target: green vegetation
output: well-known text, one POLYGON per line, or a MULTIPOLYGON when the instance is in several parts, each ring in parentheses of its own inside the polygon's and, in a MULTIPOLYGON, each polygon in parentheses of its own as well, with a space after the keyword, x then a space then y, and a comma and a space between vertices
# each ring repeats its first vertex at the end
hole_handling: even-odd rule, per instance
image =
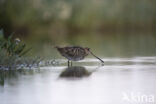
POLYGON ((19 33, 16 35, 20 35, 34 41, 40 40, 41 41, 48 39, 56 43, 60 42, 63 38, 68 39, 71 35, 75 35, 75 33, 85 31, 100 31, 104 32, 121 31, 125 30, 129 31, 133 30, 140 31, 148 31, 150 30, 155 31, 156 17, 156 5, 155 7, 156 1, 154 0, 117 0, 119 1, 113 0, 57 0, 3 0, 0 3, 0 28, 4 28, 6 33, 12 33, 12 31, 16 31, 19 33))
POLYGON ((29 67, 29 68, 38 61, 37 59, 33 60, 31 60, 27 58, 24 57, 24 55, 28 53, 30 50, 30 48, 26 49, 26 44, 24 44, 24 43, 19 40, 21 39, 13 39, 13 35, 11 35, 6 39, 5 40, 3 32, 1 29, 0 34, 0 69, 6 69, 4 70, 13 69, 19 69, 25 67, 29 67))
POLYGON ((56 58, 63 58, 57 54, 57 52, 52 47, 56 45, 64 46, 69 45, 77 45, 89 47, 94 51, 101 56, 105 57, 114 56, 132 56, 137 55, 142 56, 142 55, 146 56, 155 55, 156 51, 155 47, 156 43, 156 34, 155 36, 156 28, 156 0, 93 0, 33 0, 0 0, 0 28, 4 28, 5 37, 9 37, 9 33, 16 32, 14 36, 18 37, 26 43, 27 43, 27 46, 33 47, 33 50, 28 54, 30 57, 35 56, 41 56, 45 58, 51 59, 56 58))
POLYGON ((20 57, 24 56, 26 53, 30 51, 30 49, 26 49, 28 50, 24 49, 26 48, 26 45, 19 40, 21 39, 16 38, 18 39, 13 40, 13 35, 11 35, 6 39, 5 40, 3 32, 1 29, 0 34, 0 48, 2 51, 1 52, 6 54, 7 56, 11 57, 15 56, 20 57))

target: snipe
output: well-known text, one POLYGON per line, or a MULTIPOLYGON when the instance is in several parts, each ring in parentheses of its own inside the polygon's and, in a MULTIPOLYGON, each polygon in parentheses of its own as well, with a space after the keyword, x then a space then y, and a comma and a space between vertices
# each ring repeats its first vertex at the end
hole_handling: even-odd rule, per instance
POLYGON ((98 59, 103 63, 104 63, 104 61, 95 55, 89 50, 91 49, 87 47, 85 48, 78 46, 74 46, 62 47, 56 46, 55 48, 58 50, 61 55, 68 59, 68 66, 70 66, 70 60, 71 62, 71 67, 72 65, 72 61, 77 61, 82 60, 87 56, 90 54, 97 58, 98 59))

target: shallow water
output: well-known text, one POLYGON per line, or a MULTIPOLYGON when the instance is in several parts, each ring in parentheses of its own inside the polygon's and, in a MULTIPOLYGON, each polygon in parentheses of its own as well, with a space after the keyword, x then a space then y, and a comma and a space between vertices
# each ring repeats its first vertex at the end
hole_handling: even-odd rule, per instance
POLYGON ((0 104, 155 104, 156 102, 156 57, 141 57, 123 58, 114 58, 103 58, 106 64, 102 67, 98 60, 94 59, 87 59, 73 64, 78 67, 72 67, 71 70, 76 72, 67 72, 68 76, 60 77, 64 71, 68 70, 66 64, 64 63, 58 66, 53 66, 43 67, 39 69, 35 69, 31 71, 12 73, 14 74, 3 78, 4 82, 0 86, 0 104), (76 77, 76 74, 81 74, 81 76, 76 77), (90 73, 87 76, 86 73, 90 73))

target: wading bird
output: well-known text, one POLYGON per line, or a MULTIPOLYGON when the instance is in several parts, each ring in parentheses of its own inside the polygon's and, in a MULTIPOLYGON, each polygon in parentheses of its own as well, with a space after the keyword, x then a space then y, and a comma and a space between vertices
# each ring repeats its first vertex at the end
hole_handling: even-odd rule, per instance
POLYGON ((77 61, 82 60, 87 56, 90 54, 97 58, 98 59, 102 62, 103 65, 104 63, 104 61, 95 55, 89 50, 91 49, 87 47, 85 48, 78 46, 71 46, 63 47, 55 46, 55 47, 59 52, 61 55, 68 59, 68 66, 70 66, 70 64, 72 67, 72 61, 77 61), (69 63, 71 62, 71 64, 69 63))

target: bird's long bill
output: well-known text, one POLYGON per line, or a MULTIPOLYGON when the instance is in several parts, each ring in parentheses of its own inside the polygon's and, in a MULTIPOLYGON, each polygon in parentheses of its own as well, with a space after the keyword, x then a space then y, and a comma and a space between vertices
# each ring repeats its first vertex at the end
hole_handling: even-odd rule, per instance
POLYGON ((98 59, 103 63, 104 63, 104 61, 95 55, 90 51, 91 54, 98 59))

